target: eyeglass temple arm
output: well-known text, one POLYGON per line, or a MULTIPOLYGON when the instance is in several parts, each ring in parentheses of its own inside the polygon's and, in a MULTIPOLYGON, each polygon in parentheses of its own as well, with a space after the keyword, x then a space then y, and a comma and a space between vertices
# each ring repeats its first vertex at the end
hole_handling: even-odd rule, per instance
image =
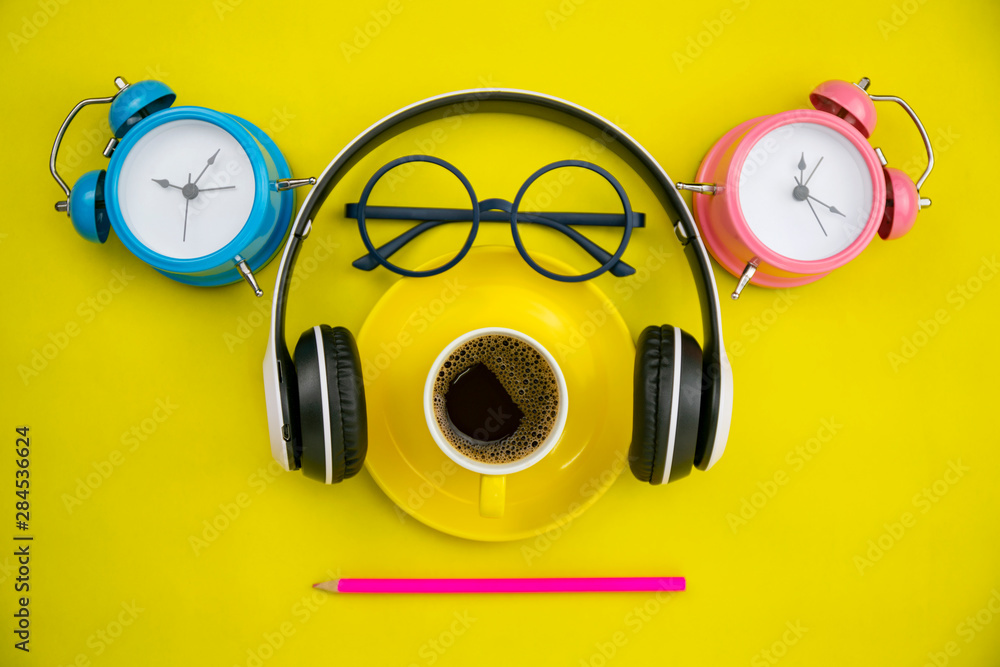
MULTIPOLYGON (((519 214, 524 216, 524 221, 542 225, 562 232, 579 245, 595 259, 602 264, 607 263, 613 255, 597 245, 575 230, 563 224, 528 214, 519 214)), ((421 222, 379 247, 377 252, 386 259, 421 234, 433 228, 453 221, 434 220, 421 222)), ((369 252, 355 260, 352 264, 355 268, 367 271, 375 269, 379 264, 374 254, 369 252)), ((617 277, 626 277, 635 273, 635 269, 622 260, 618 260, 610 267, 610 272, 617 277)))
MULTIPOLYGON (((423 221, 431 220, 446 222, 471 222, 472 217, 470 209, 401 207, 391 206, 366 206, 365 219, 374 220, 381 219, 423 221)), ((579 212, 547 212, 543 214, 519 211, 519 221, 526 215, 541 215, 550 221, 564 225, 622 227, 626 223, 624 214, 585 213, 579 212)), ((511 214, 502 210, 487 210, 480 213, 480 222, 509 222, 511 214)), ((645 213, 633 212, 633 228, 645 228, 645 213)), ((347 218, 357 219, 357 203, 346 204, 345 214, 347 218)))

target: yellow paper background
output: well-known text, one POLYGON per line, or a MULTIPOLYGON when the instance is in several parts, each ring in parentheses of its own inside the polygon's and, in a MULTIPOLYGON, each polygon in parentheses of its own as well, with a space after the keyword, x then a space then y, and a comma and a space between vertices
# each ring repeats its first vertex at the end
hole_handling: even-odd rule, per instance
MULTIPOLYGON (((675 4, 574 0, 493 4, 406 0, 300 4, 242 0, 154 3, 17 0, 0 5, 0 85, 3 91, 0 252, 4 274, 0 480, 0 665, 583 664, 990 665, 1000 654, 1000 585, 997 527, 996 329, 1000 284, 991 268, 1000 236, 992 207, 997 144, 1000 7, 992 2, 896 1, 789 3, 743 0, 675 4), (103 248, 83 242, 51 207, 60 194, 44 166, 55 130, 76 100, 109 93, 116 74, 130 79, 163 78, 180 100, 242 115, 272 133, 297 174, 317 174, 346 142, 385 113, 432 94, 488 84, 539 90, 577 102, 622 124, 678 179, 692 178, 705 151, 730 127, 750 117, 803 106, 812 87, 824 79, 872 77, 872 92, 901 95, 919 111, 937 148, 938 164, 923 191, 935 201, 904 240, 873 243, 858 260, 818 283, 785 294, 750 288, 739 302, 723 301, 725 332, 737 380, 730 449, 717 468, 666 488, 650 488, 624 474, 597 504, 565 530, 522 542, 485 545, 449 537, 399 515, 367 474, 333 489, 270 470, 260 370, 267 325, 246 285, 196 290, 163 278, 134 258, 114 237, 103 248), (314 597, 309 583, 341 576, 532 576, 685 575, 690 589, 671 598, 642 595, 407 597, 314 597), (31 426, 31 653, 14 650, 14 427, 31 426), (23 381, 18 368, 74 323, 80 329, 36 377, 23 381), (240 514, 197 554, 189 539, 234 506, 240 514), (64 497, 109 461, 113 471, 77 506, 64 497), (117 270, 132 277, 118 294, 108 291, 117 270), (920 348, 900 364, 905 340, 920 348), (248 337, 228 344, 244 321, 248 337)), ((357 328, 392 278, 386 271, 360 275, 346 265, 363 247, 352 224, 334 216, 313 231, 339 245, 306 279, 289 312, 290 337, 320 321, 357 328)), ((669 321, 701 335, 683 264, 675 262, 620 307, 635 336, 647 324, 669 321)), ((922 167, 922 147, 903 112, 883 107, 873 142, 914 176, 922 167)), ((67 139, 82 159, 66 179, 103 166, 104 111, 84 114, 67 139)), ((625 259, 639 265, 672 235, 664 226, 637 233, 625 259)), ((715 266, 724 294, 734 280, 715 266)), ((270 292, 273 264, 259 274, 270 292)), ((484 171, 506 179, 501 164, 484 171)), ((612 277, 598 285, 614 295, 612 277)))

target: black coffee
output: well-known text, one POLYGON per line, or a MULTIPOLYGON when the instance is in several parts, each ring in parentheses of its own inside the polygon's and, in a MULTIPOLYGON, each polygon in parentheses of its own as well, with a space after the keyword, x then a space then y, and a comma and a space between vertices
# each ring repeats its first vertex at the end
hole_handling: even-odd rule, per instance
POLYGON ((434 407, 439 426, 447 441, 459 451, 476 461, 499 464, 520 460, 536 450, 552 431, 559 408, 559 391, 554 371, 546 360, 528 343, 504 334, 491 334, 469 340, 452 352, 440 367, 434 387, 434 407))

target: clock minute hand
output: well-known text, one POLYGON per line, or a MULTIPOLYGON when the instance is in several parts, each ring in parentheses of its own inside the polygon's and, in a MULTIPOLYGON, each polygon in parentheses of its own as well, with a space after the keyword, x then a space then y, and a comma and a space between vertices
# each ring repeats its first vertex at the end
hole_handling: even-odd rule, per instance
POLYGON ((209 166, 213 165, 216 158, 221 149, 217 149, 215 153, 210 157, 209 157, 205 166, 194 181, 194 185, 198 182, 208 168, 209 166))
POLYGON ((821 205, 827 208, 830 212, 842 216, 847 217, 835 207, 826 204, 811 195, 807 195, 807 198, 812 200, 821 205))
POLYGON ((210 191, 228 189, 235 189, 236 186, 227 186, 208 188, 199 188, 199 192, 203 192, 210 191))
MULTIPOLYGON (((188 216, 189 206, 190 202, 190 198, 185 197, 185 209, 184 216, 183 229, 182 242, 186 242, 186 231, 188 216)), ((188 183, 191 183, 191 175, 189 172, 188 183)))
POLYGON ((819 217, 811 203, 807 198, 806 202, 809 206, 820 227, 824 234, 824 236, 828 236, 819 218, 819 217))
POLYGON ((807 185, 809 181, 812 177, 824 158, 822 156, 814 167, 810 174, 808 178, 806 178, 802 185, 807 185))

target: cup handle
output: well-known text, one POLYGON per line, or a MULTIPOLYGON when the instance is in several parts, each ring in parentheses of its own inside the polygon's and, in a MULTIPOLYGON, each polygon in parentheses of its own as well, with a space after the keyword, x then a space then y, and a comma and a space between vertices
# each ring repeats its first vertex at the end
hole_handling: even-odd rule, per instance
POLYGON ((499 518, 503 516, 505 503, 505 497, 506 475, 488 475, 482 474, 480 480, 480 490, 479 509, 481 517, 490 518, 499 518))

